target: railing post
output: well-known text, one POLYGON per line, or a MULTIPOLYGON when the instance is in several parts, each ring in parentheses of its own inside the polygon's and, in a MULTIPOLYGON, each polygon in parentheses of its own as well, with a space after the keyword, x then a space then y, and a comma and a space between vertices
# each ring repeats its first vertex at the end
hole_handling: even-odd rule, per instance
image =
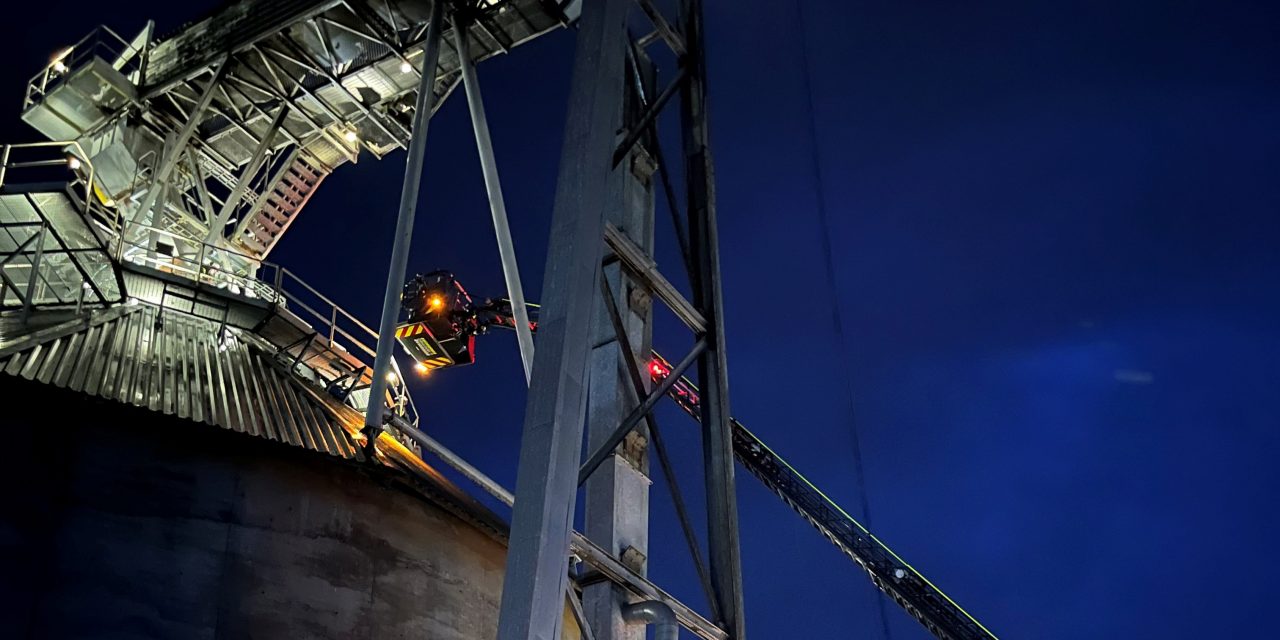
POLYGON ((74 147, 79 153, 77 157, 87 168, 87 183, 85 189, 85 211, 86 215, 92 217, 91 211, 92 207, 95 203, 94 182, 96 174, 95 168, 82 147, 78 143, 74 143, 74 147))
POLYGON ((198 283, 203 283, 203 276, 205 260, 206 250, 207 245, 205 243, 201 243, 197 258, 196 281, 198 283))
POLYGON ((0 153, 0 187, 4 186, 12 145, 4 145, 2 153, 0 153))
POLYGON ((39 270, 43 252, 43 243, 45 231, 45 224, 41 223, 39 231, 37 232, 35 258, 32 261, 31 268, 20 318, 23 325, 27 324, 33 304, 36 286, 39 274, 39 270))
POLYGON ((331 303, 331 315, 330 319, 329 342, 330 349, 334 347, 337 317, 337 306, 331 303))

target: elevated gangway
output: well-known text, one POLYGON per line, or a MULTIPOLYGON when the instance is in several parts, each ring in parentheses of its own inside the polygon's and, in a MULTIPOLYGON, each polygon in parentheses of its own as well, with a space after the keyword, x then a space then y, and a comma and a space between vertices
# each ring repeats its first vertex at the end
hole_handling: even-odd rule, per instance
MULTIPOLYGON (((367 406, 376 334, 373 329, 284 267, 261 261, 256 277, 235 273, 213 258, 214 248, 202 242, 193 256, 172 250, 181 239, 169 230, 144 227, 144 233, 118 233, 117 229, 130 227, 114 218, 117 211, 103 206, 92 196, 94 166, 76 142, 6 145, 0 148, 0 297, 0 314, 4 315, 10 335, 20 335, 38 311, 35 323, 89 317, 123 306, 145 305, 203 322, 209 340, 255 340, 257 346, 293 372, 359 412, 367 406), (149 237, 150 245, 140 247, 132 238, 149 237)), ((397 366, 386 402, 403 420, 417 424, 416 410, 397 366)))
MULTIPOLYGON (((129 39, 103 26, 59 53, 28 82, 21 117, 51 140, 76 140, 98 169, 92 188, 97 200, 128 224, 121 233, 132 249, 154 250, 153 230, 165 231, 177 254, 192 256, 207 244, 228 273, 251 277, 332 171, 365 155, 378 158, 407 145, 419 76, 431 72, 439 106, 460 82, 458 54, 451 46, 450 25, 436 69, 422 70, 422 48, 430 2, 403 0, 241 0, 224 4, 209 15, 168 34, 155 35, 150 25, 129 39)), ((545 0, 478 0, 471 12, 469 46, 476 61, 509 51, 574 19, 577 2, 545 0)))

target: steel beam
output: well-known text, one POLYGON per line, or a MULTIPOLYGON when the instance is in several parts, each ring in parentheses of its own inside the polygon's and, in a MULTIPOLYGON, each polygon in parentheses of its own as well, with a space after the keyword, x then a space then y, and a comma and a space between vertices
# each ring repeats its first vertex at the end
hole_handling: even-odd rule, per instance
POLYGON ((188 155, 188 169, 194 178, 194 186, 201 209, 206 222, 215 218, 216 214, 214 208, 207 186, 206 178, 200 166, 198 158, 194 155, 188 155))
POLYGON ((259 142, 242 171, 235 185, 219 210, 214 220, 210 222, 204 242, 211 243, 225 237, 225 228, 231 215, 240 203, 244 193, 253 177, 257 174, 266 158, 268 151, 276 133, 281 127, 289 111, 287 105, 283 104, 278 107, 277 113, 259 142))
MULTIPOLYGON (((419 193, 429 123, 434 109, 434 74, 424 74, 420 80, 412 130, 407 152, 405 175, 386 285, 371 383, 365 418, 365 432, 370 447, 383 426, 384 412, 384 399, 391 362, 396 343, 394 333, 400 310, 400 296, 404 281, 419 193)), ((434 2, 430 13, 424 68, 434 68, 438 60, 443 22, 443 2, 434 2)))
POLYGON ((680 0, 681 23, 685 31, 684 43, 688 51, 685 61, 690 75, 681 92, 682 127, 691 247, 695 270, 694 302, 707 320, 709 348, 699 361, 699 375, 703 391, 701 401, 704 459, 704 482, 707 500, 710 569, 724 627, 734 640, 743 640, 745 633, 740 550, 729 403, 713 168, 709 145, 708 115, 706 101, 705 51, 702 42, 702 0, 680 0))
POLYGON ((510 230, 493 147, 474 63, 470 56, 468 26, 464 21, 455 20, 453 35, 479 155, 501 260, 506 287, 511 305, 521 358, 527 384, 530 380, 534 351, 534 346, 527 308, 510 230))
MULTIPOLYGON (((340 123, 341 119, 336 119, 330 111, 326 110, 326 114, 330 116, 331 122, 327 124, 320 123, 317 118, 300 105, 295 99, 289 97, 281 90, 272 85, 270 80, 257 71, 252 64, 243 61, 240 68, 256 76, 266 86, 261 86, 247 79, 234 74, 228 76, 229 79, 260 92, 273 97, 289 107, 295 114, 304 119, 311 125, 314 131, 339 148, 345 148, 344 143, 329 129, 333 124, 340 123)), ((263 65, 269 73, 275 74, 270 60, 260 50, 255 51, 264 62, 263 65)), ((318 98, 312 98, 323 111, 328 106, 319 102, 318 98)), ((244 91, 237 88, 237 92, 247 99, 244 91)))
MULTIPOLYGON (((581 534, 575 531, 571 536, 569 547, 580 559, 607 579, 639 599, 657 599, 672 607, 680 624, 700 638, 707 640, 727 640, 727 634, 695 611, 638 574, 581 534)), ((393 426, 427 451, 436 456, 503 503, 512 506, 515 497, 506 489, 431 437, 399 418, 393 417, 391 421, 393 426)), ((79 321, 71 321, 76 327, 67 331, 79 330, 79 321)), ((133 307, 115 307, 127 311, 133 307)))
POLYGON ((664 40, 677 57, 685 55, 686 51, 685 44, 675 30, 656 7, 651 0, 636 0, 655 28, 655 32, 664 40))
MULTIPOLYGON (((661 141, 655 133, 656 127, 648 127, 647 148, 655 163, 658 176, 662 181, 663 193, 672 222, 687 277, 692 281, 694 272, 690 255, 689 244, 684 222, 675 194, 674 187, 665 162, 661 141)), ((639 42, 631 42, 627 52, 632 65, 631 74, 631 82, 640 100, 640 106, 646 109, 650 106, 649 90, 645 85, 645 77, 640 70, 639 61, 642 57, 643 48, 639 42)))
POLYGON ((707 323, 704 317, 659 271, 656 262, 618 229, 611 225, 606 225, 605 241, 630 275, 635 278, 644 289, 664 302, 686 326, 696 333, 700 334, 706 331, 707 323))
MULTIPOLYGON (((369 121, 399 145, 404 146, 405 141, 403 137, 391 131, 382 117, 372 110, 335 75, 323 64, 316 61, 314 57, 287 35, 282 33, 281 42, 298 56, 310 62, 315 71, 342 91, 356 109, 366 116, 369 121)), ((406 136, 411 137, 413 134, 397 121, 391 119, 390 122, 406 136)), ((434 90, 433 84, 428 90, 434 90)), ((427 72, 427 76, 433 76, 427 72)))
POLYGON ((707 345, 705 339, 700 339, 686 356, 680 361, 654 390, 636 407, 628 415, 594 451, 579 471, 579 484, 583 483, 615 449, 630 431, 636 427, 639 423, 666 394, 692 364, 705 352, 707 345))
POLYGON ((154 208, 161 191, 160 186, 165 184, 195 131, 202 118, 203 113, 211 102, 218 86, 228 70, 228 57, 224 56, 218 63, 207 86, 186 121, 173 139, 172 144, 167 146, 161 160, 160 164, 152 174, 150 186, 139 207, 135 210, 131 223, 136 224, 142 221, 144 216, 154 208))
POLYGON ((540 315, 538 355, 534 362, 522 436, 511 534, 497 638, 501 640, 560 640, 567 564, 585 414, 587 356, 603 242, 603 213, 622 95, 617 85, 622 79, 626 0, 595 0, 584 3, 577 43, 543 287, 544 304, 540 315))
POLYGON ((597 640, 592 627, 588 620, 581 600, 571 584, 566 590, 566 599, 572 613, 581 633, 582 640, 597 640))
POLYGON ((30 263, 30 271, 20 316, 20 323, 25 326, 28 322, 34 303, 41 264, 43 256, 46 225, 42 223, 35 237, 35 250, 34 257, 30 263))
POLYGON ((576 532, 571 541, 571 551, 606 578, 624 588, 636 598, 660 601, 672 607, 681 626, 700 638, 707 640, 729 640, 730 636, 724 629, 708 621, 696 612, 645 578, 637 574, 606 551, 576 532))
MULTIPOLYGON (((707 600, 715 616, 719 617, 718 606, 692 523, 690 519, 674 468, 667 454, 655 416, 650 412, 646 419, 650 439, 657 454, 673 504, 707 600)), ((616 343, 631 385, 627 387, 630 393, 626 394, 630 404, 638 405, 647 392, 647 381, 651 378, 643 374, 643 365, 638 359, 626 331, 622 317, 614 301, 614 295, 605 278, 602 282, 602 292, 613 329, 617 337, 616 343)))
POLYGON ((614 153, 613 162, 616 166, 628 154, 640 138, 649 135, 652 127, 658 116, 669 101, 683 85, 687 77, 685 68, 681 68, 677 71, 677 75, 657 97, 652 104, 648 104, 638 121, 629 126, 627 134, 614 153))

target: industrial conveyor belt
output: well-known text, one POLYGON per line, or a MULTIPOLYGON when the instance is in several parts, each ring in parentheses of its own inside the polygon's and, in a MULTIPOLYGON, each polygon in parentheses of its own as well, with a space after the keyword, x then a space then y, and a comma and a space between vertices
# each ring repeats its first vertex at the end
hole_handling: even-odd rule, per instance
MULTIPOLYGON (((994 635, 922 575, 903 560, 738 421, 731 418, 734 454, 743 466, 869 574, 873 583, 940 640, 996 640, 994 635)), ((671 388, 668 394, 683 410, 695 419, 700 419, 699 390, 691 381, 682 376, 671 388)), ((663 379, 671 370, 671 364, 654 352, 654 366, 649 367, 650 376, 656 381, 663 379)))

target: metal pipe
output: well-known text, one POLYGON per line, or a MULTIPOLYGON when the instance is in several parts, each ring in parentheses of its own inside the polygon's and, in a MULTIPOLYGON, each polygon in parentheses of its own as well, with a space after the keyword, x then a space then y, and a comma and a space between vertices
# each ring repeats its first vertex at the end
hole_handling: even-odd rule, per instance
POLYGON ((455 19, 453 34, 475 137, 491 211, 508 294, 511 303, 515 326, 526 382, 530 380, 534 351, 532 334, 512 239, 507 217, 504 197, 501 188, 497 166, 474 63, 469 54, 467 25, 455 19))
POLYGON ((623 619, 628 623, 646 625, 652 624, 655 629, 654 640, 678 640, 679 628, 675 614, 671 607, 661 601, 650 600, 624 605, 621 610, 623 619))
POLYGON ((436 0, 431 8, 422 78, 419 85, 412 132, 407 151, 406 168, 380 323, 375 359, 365 419, 365 429, 370 447, 382 427, 383 403, 387 382, 386 378, 395 346, 394 332, 399 313, 400 299, 406 268, 420 186, 427 131, 434 106, 434 90, 435 70, 438 63, 443 17, 443 1, 436 0))
POLYGON ((436 440, 399 417, 393 417, 391 421, 393 426, 420 446, 440 459, 503 503, 511 507, 514 503, 514 495, 500 484, 467 462, 461 457, 436 440))

